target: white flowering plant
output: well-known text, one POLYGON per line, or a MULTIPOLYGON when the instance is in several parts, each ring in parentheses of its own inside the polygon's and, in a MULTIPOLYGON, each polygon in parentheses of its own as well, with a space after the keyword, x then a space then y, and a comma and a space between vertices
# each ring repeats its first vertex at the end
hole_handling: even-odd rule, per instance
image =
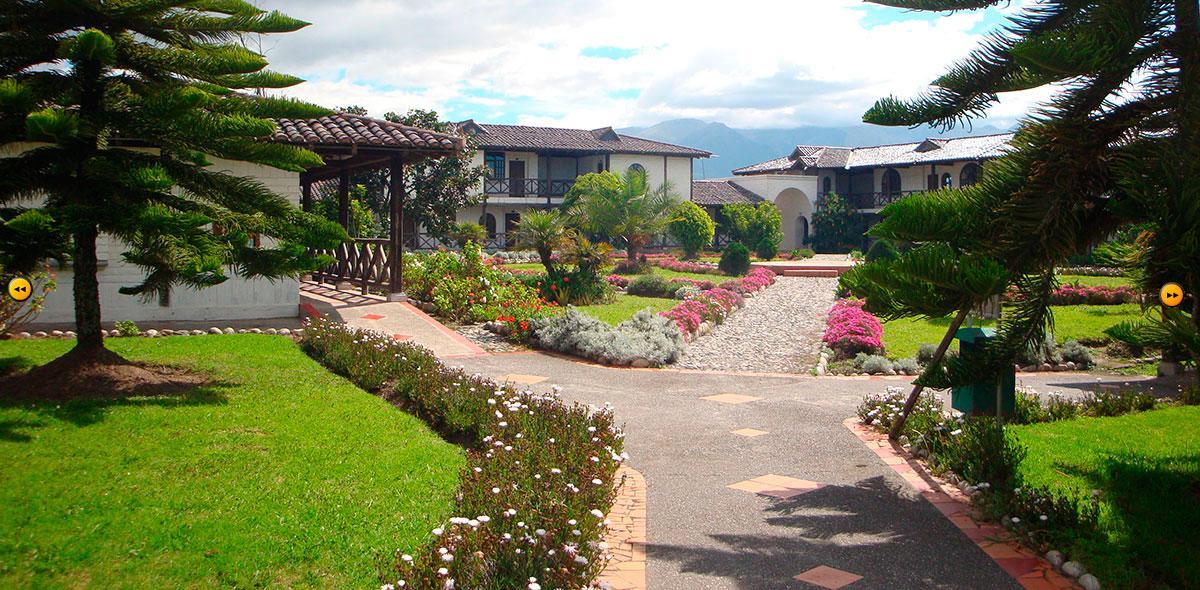
POLYGON ((627 457, 623 452, 623 435, 614 423, 611 411, 561 401, 557 391, 546 394, 522 391, 455 369, 445 368, 427 349, 324 320, 311 320, 300 343, 306 351, 324 365, 418 416, 449 439, 465 444, 468 458, 450 520, 432 531, 428 543, 416 551, 378 556, 378 570, 383 588, 587 588, 603 568, 608 556, 604 541, 607 524, 605 517, 615 498, 616 470, 627 457))

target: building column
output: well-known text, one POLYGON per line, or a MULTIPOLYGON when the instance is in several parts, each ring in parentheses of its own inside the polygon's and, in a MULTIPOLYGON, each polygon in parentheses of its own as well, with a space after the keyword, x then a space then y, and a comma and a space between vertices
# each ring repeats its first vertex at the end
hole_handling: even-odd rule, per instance
POLYGON ((338 222, 344 229, 349 230, 350 219, 349 202, 349 176, 348 172, 343 170, 339 175, 338 198, 338 222))
POLYGON ((312 181, 308 179, 302 179, 301 184, 301 210, 307 212, 311 211, 312 205, 312 181))
POLYGON ((403 209, 405 194, 403 174, 404 164, 402 157, 398 154, 392 154, 390 162, 389 172, 390 180, 390 231, 389 235, 390 249, 388 262, 390 278, 388 300, 395 302, 403 302, 408 300, 403 290, 403 234, 404 214, 403 209))

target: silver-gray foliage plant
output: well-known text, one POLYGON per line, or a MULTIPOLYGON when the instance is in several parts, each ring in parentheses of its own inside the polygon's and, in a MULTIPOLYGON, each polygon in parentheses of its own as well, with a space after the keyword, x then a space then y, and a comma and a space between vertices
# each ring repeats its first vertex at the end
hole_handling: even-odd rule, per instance
POLYGON ((609 364, 628 365, 641 358, 653 366, 660 366, 676 362, 680 357, 684 344, 683 337, 674 321, 647 310, 640 311, 630 319, 614 327, 574 309, 570 309, 560 316, 535 320, 533 327, 534 343, 540 347, 609 364))

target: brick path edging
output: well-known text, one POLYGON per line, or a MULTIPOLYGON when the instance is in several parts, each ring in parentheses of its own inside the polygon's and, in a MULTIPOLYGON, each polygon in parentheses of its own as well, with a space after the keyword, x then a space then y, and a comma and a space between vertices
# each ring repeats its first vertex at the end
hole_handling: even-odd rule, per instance
POLYGON ((596 581, 597 586, 610 590, 645 590, 647 586, 646 577, 646 484, 644 476, 638 471, 623 465, 618 470, 616 479, 619 483, 618 495, 608 516, 609 526, 605 539, 609 546, 610 559, 596 581))
POLYGON ((1017 542, 1004 528, 983 520, 965 495, 955 486, 934 476, 927 465, 888 439, 887 435, 863 426, 857 418, 848 418, 843 424, 933 506, 1026 590, 1063 590, 1079 588, 1074 582, 1057 572, 1051 564, 1017 542))

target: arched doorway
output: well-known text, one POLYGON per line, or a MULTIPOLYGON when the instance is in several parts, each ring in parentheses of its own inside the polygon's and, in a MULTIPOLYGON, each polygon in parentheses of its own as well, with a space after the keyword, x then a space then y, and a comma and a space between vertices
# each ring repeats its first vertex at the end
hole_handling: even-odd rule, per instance
POLYGON ((811 199, 801 190, 794 188, 788 188, 779 193, 774 200, 775 205, 779 208, 782 220, 784 238, 781 244, 781 250, 789 250, 802 247, 804 242, 808 240, 810 232, 809 225, 812 218, 813 206, 811 199))

